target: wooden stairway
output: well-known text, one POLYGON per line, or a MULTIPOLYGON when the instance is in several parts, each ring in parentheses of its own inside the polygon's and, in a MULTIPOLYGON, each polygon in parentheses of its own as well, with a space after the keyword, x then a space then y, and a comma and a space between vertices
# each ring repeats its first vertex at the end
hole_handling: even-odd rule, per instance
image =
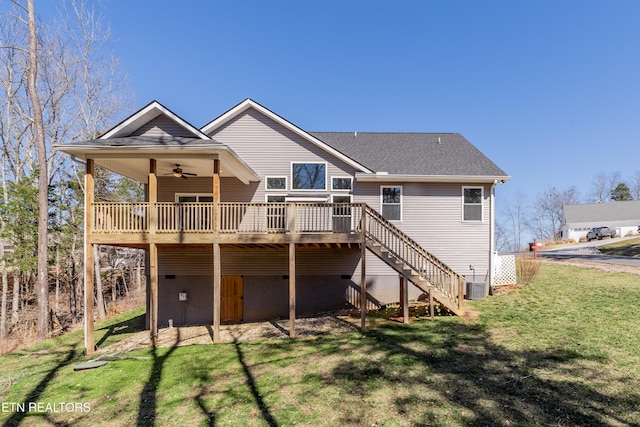
POLYGON ((366 247, 374 254, 421 290, 430 295, 449 310, 457 315, 464 316, 468 313, 463 307, 464 295, 464 278, 438 259, 372 208, 366 205, 364 215, 365 220, 364 229, 366 247))

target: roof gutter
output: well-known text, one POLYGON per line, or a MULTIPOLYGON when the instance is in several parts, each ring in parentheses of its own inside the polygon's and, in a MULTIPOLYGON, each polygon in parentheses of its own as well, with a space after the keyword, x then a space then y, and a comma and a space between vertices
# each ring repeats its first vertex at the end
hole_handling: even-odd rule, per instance
POLYGON ((383 172, 374 174, 356 173, 355 177, 357 182, 411 182, 456 183, 504 183, 512 178, 509 176, 487 176, 465 175, 419 175, 397 174, 388 174, 383 172))

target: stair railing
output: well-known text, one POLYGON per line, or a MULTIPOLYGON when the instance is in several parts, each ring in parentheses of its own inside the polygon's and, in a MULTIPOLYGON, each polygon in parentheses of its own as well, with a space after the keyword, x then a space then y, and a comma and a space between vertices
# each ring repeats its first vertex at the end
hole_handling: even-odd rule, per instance
POLYGON ((377 244, 400 262, 406 265, 410 270, 442 293, 456 304, 460 308, 462 303, 464 278, 425 249, 418 243, 401 230, 386 219, 379 213, 367 205, 365 209, 366 229, 365 237, 373 243, 377 244))

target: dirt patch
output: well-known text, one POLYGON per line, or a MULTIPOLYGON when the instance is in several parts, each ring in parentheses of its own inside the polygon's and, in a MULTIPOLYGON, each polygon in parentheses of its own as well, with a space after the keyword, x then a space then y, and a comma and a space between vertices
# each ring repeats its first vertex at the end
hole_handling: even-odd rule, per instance
MULTIPOLYGON (((266 338, 289 338, 289 331, 290 325, 288 319, 262 322, 246 323, 220 326, 220 343, 228 343, 266 338)), ((337 315, 295 319, 295 332, 297 337, 304 337, 358 331, 360 320, 350 316, 337 315)), ((193 345, 198 344, 212 344, 214 335, 212 325, 183 327, 163 328, 158 331, 158 346, 163 347, 193 345)), ((139 332, 126 339, 99 350, 98 353, 107 356, 112 354, 140 349, 148 347, 150 340, 148 330, 139 332)))

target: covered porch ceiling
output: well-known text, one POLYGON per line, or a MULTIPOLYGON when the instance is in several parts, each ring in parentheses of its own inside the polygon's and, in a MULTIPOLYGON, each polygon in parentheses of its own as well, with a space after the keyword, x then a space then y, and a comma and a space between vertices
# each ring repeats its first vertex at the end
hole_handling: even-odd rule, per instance
POLYGON ((95 164, 104 168, 142 183, 148 183, 151 158, 156 160, 158 177, 173 175, 173 169, 178 165, 184 172, 197 175, 199 177, 213 177, 214 160, 220 160, 220 177, 234 177, 246 184, 261 180, 258 174, 245 163, 237 154, 227 147, 219 144, 213 145, 209 147, 199 147, 195 149, 182 148, 174 150, 140 149, 118 147, 60 146, 55 148, 71 155, 76 159, 82 160, 93 159, 95 164))

